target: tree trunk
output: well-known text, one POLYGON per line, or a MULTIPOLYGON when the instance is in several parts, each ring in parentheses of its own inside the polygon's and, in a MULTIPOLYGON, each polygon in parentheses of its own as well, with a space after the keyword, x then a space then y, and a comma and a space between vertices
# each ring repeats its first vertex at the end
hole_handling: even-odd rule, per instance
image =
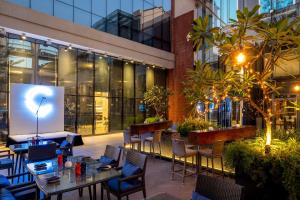
POLYGON ((272 133, 272 123, 271 119, 267 119, 265 120, 266 122, 266 145, 271 145, 272 133))

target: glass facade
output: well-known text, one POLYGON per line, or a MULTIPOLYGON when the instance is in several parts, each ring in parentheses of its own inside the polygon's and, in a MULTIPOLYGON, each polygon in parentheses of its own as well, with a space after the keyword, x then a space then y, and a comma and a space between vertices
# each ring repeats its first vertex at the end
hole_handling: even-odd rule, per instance
POLYGON ((166 70, 159 68, 154 68, 144 64, 132 61, 122 60, 112 57, 82 50, 74 48, 70 49, 64 46, 30 38, 23 40, 17 35, 8 33, 6 37, 0 38, 0 127, 0 131, 8 131, 9 87, 10 83, 20 83, 62 86, 65 90, 65 97, 64 101, 65 108, 64 112, 65 130, 76 132, 83 135, 87 135, 102 134, 123 129, 134 123, 143 122, 148 113, 147 112, 143 103, 143 95, 147 87, 158 85, 166 86, 166 70))
POLYGON ((171 0, 6 0, 8 1, 50 15, 98 30, 106 32, 131 40, 164 50, 170 51, 170 29, 171 7, 171 0))
POLYGON ((295 2, 295 0, 260 0, 259 3, 261 7, 260 8, 260 13, 270 13, 270 10, 279 10, 285 8, 294 4, 295 2))

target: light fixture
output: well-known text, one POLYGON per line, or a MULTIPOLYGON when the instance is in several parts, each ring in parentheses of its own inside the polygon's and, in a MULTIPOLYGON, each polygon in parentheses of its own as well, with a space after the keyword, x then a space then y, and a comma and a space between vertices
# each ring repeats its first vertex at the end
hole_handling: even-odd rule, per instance
POLYGON ((151 67, 155 68, 157 66, 154 65, 151 67))
POLYGON ((26 33, 22 33, 21 35, 21 39, 24 40, 28 39, 27 38, 25 34, 26 33))
POLYGON ((99 59, 103 59, 103 57, 101 56, 99 56, 99 59))
POLYGON ((68 47, 69 50, 72 50, 72 46, 71 43, 68 47))
POLYGON ((91 54, 92 52, 91 48, 90 50, 89 48, 87 51, 88 54, 91 54))
POLYGON ((293 88, 293 89, 295 92, 299 92, 300 90, 300 86, 299 85, 295 85, 293 88))
POLYGON ((134 61, 133 60, 130 61, 133 65, 134 61))
POLYGON ((49 39, 46 41, 46 45, 51 45, 52 43, 50 39, 49 39))
POLYGON ((242 52, 241 52, 237 55, 236 60, 237 64, 240 65, 245 63, 246 59, 246 57, 244 53, 242 52))
POLYGON ((128 65, 128 62, 124 63, 127 65, 128 65))

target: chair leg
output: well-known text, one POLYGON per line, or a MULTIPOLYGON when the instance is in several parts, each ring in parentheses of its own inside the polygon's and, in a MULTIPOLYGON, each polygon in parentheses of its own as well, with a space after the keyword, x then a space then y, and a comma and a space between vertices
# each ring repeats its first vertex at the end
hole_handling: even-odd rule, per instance
POLYGON ((129 196, 127 194, 126 199, 129 200, 129 196))
POLYGON ((145 153, 145 145, 146 141, 144 139, 143 144, 143 150, 145 153))
POLYGON ((152 151, 154 158, 155 156, 155 143, 152 142, 152 151))
POLYGON ((221 161, 221 168, 223 177, 224 179, 224 170, 223 161, 223 157, 222 156, 220 157, 221 161))
POLYGON ((172 174, 171 179, 174 180, 175 166, 175 156, 173 153, 172 158, 172 174))
POLYGON ((212 174, 214 174, 214 163, 213 158, 215 157, 211 157, 212 170, 212 174))
POLYGON ((160 149, 159 155, 160 153, 160 159, 162 154, 161 151, 161 143, 159 141, 158 145, 159 143, 159 151, 160 149))
POLYGON ((88 187, 90 200, 94 199, 93 198, 92 195, 91 186, 88 187))
POLYGON ((101 184, 99 184, 101 188, 101 200, 103 200, 104 196, 103 194, 104 192, 103 185, 101 184))
POLYGON ((184 163, 182 175, 183 176, 182 179, 182 183, 184 183, 184 181, 186 173, 186 160, 187 160, 185 156, 184 158, 184 163))
POLYGON ((206 172, 208 175, 208 157, 206 157, 207 161, 207 167, 206 172))
POLYGON ((144 185, 143 190, 143 196, 145 200, 146 198, 146 189, 144 185))

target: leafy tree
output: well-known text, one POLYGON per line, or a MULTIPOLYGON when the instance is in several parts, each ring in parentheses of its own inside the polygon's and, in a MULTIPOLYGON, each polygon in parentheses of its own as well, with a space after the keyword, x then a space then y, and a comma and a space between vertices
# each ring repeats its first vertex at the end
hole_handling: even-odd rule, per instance
POLYGON ((272 95, 279 94, 280 84, 273 79, 273 72, 276 66, 287 72, 287 70, 279 65, 279 60, 293 60, 299 58, 300 48, 300 22, 299 18, 291 19, 284 18, 272 20, 271 22, 263 20, 263 15, 258 13, 259 6, 255 6, 250 12, 247 7, 241 11, 237 9, 237 20, 231 20, 229 26, 209 28, 209 21, 208 16, 196 18, 192 30, 187 37, 193 44, 196 52, 204 46, 209 48, 214 46, 218 49, 220 62, 225 66, 223 70, 214 70, 209 64, 196 62, 196 69, 192 72, 188 72, 188 79, 184 92, 188 100, 193 104, 198 101, 208 102, 210 101, 219 102, 227 96, 233 98, 247 102, 263 117, 266 125, 266 144, 271 145, 271 125, 272 117, 277 114, 272 109, 272 95), (259 90, 263 96, 261 99, 254 99, 252 94, 254 90, 259 90), (256 64, 263 61, 263 67, 257 69, 256 64))
POLYGON ((165 119, 166 117, 167 112, 168 108, 168 99, 171 94, 171 92, 167 89, 163 88, 165 87, 155 85, 147 90, 144 95, 144 101, 146 105, 155 110, 156 116, 162 119, 165 119))

